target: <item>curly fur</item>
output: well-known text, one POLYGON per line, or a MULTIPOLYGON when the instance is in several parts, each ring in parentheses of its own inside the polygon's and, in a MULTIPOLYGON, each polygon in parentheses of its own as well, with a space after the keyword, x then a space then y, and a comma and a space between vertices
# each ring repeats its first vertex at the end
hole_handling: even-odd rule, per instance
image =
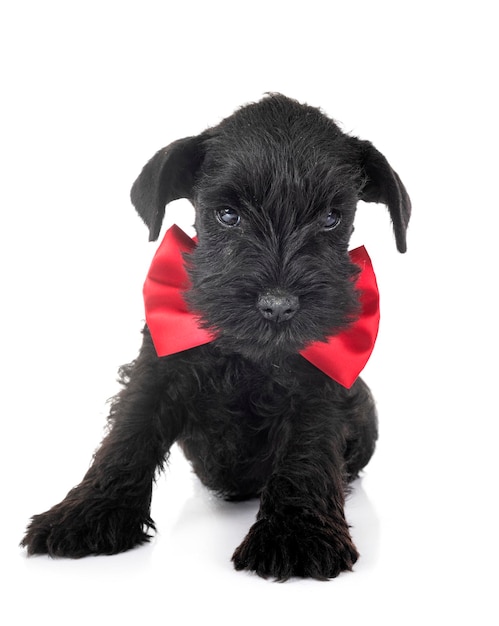
POLYGON ((347 390, 320 372, 297 353, 305 345, 346 328, 358 313, 358 294, 355 288, 356 269, 347 253, 358 199, 385 203, 389 209, 399 250, 403 252, 411 202, 398 176, 372 144, 346 135, 320 111, 276 94, 244 108, 199 136, 179 140, 159 152, 147 163, 132 189, 132 200, 156 240, 167 203, 178 197, 188 197, 195 206, 199 244, 186 261, 192 287, 186 298, 206 326, 217 330, 215 342, 168 357, 158 358, 146 326, 138 359, 121 369, 122 390, 112 403, 107 434, 82 482, 59 504, 32 519, 23 542, 29 552, 78 558, 90 554, 114 554, 147 541, 154 524, 150 517, 152 485, 156 472, 165 467, 172 444, 178 442, 202 483, 225 499, 261 498, 257 520, 233 556, 234 568, 251 570, 262 576, 285 580, 292 576, 331 578, 352 567, 358 556, 344 515, 345 487, 371 459, 377 436, 377 418, 372 394, 360 378, 347 390), (261 294, 291 294, 298 305, 291 319, 279 322, 265 318, 256 305, 261 294), (230 228, 216 217, 227 207, 237 212, 239 223, 230 228), (332 208, 342 215, 337 229, 324 229, 324 218, 332 208))

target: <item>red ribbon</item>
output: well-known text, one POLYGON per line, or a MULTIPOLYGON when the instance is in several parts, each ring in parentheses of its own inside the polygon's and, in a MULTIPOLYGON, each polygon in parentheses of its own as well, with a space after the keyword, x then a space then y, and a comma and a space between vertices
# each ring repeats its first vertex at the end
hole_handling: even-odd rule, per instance
MULTIPOLYGON (((215 334, 201 327, 199 318, 188 309, 182 294, 189 289, 189 281, 184 265, 183 253, 190 252, 195 248, 196 242, 174 224, 166 233, 152 261, 143 289, 147 324, 158 356, 167 356, 211 342, 216 338, 215 334)), ((361 314, 347 329, 322 341, 315 341, 299 352, 307 360, 334 380, 347 388, 351 387, 369 359, 375 344, 379 323, 379 296, 375 275, 369 255, 363 246, 349 252, 352 261, 362 269, 355 285, 360 294, 361 314)))

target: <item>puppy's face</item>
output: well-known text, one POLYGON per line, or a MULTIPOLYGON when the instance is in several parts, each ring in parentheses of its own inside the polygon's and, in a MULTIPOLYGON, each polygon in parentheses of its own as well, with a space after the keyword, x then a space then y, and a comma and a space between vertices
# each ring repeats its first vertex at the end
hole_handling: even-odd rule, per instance
POLYGON ((388 206, 399 251, 405 252, 405 235, 410 213, 410 201, 403 185, 384 157, 369 143, 344 134, 335 123, 318 110, 275 94, 241 109, 218 125, 197 136, 180 140, 161 150, 147 163, 132 189, 132 201, 149 228, 151 240, 158 238, 166 203, 180 197, 189 197, 196 209, 197 248, 186 261, 192 287, 186 297, 205 325, 217 333, 219 347, 257 359, 274 359, 342 330, 354 320, 358 311, 358 295, 355 290, 356 266, 349 260, 348 247, 358 200, 382 202, 388 206))
POLYGON ((299 118, 292 128, 277 127, 272 123, 267 128, 242 126, 242 135, 232 128, 230 133, 220 133, 207 141, 207 152, 193 198, 199 243, 187 265, 193 287, 187 297, 190 304, 208 326, 216 330, 220 347, 257 359, 274 358, 283 353, 296 352, 310 342, 338 332, 355 319, 359 303, 355 289, 356 266, 349 259, 348 248, 359 191, 363 183, 360 169, 339 156, 342 135, 327 128, 321 128, 322 136, 310 138, 312 128, 301 128, 303 120, 299 118))

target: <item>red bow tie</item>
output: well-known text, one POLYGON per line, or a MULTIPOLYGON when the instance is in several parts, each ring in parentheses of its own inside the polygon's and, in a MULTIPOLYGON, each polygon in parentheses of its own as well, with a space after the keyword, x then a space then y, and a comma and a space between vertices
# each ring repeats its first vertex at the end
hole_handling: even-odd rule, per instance
MULTIPOLYGON (((189 287, 188 277, 184 267, 183 253, 192 251, 197 244, 175 224, 166 233, 152 261, 143 289, 147 324, 158 356, 167 356, 211 342, 216 338, 215 334, 201 327, 198 317, 188 309, 182 295, 189 287)), ((313 342, 299 353, 308 361, 346 388, 351 387, 366 364, 372 352, 377 335, 379 322, 379 295, 375 276, 370 259, 364 247, 360 247, 350 252, 351 260, 361 268, 356 284, 360 297, 362 311, 359 319, 345 330, 322 341, 313 342)))

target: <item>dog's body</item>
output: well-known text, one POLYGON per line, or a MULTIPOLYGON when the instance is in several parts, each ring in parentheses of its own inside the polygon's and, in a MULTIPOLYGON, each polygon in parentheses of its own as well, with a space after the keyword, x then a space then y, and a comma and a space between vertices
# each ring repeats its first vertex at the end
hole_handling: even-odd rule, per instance
POLYGON ((403 184, 384 158, 371 144, 343 134, 336 125, 319 111, 275 94, 242 109, 202 135, 177 141, 155 155, 145 167, 132 188, 132 200, 150 230, 150 239, 158 238, 166 204, 179 197, 189 198, 195 206, 198 243, 187 262, 191 287, 185 299, 215 336, 213 342, 166 357, 158 357, 147 325, 139 357, 122 371, 123 388, 112 404, 109 431, 83 481, 47 513, 34 516, 23 542, 29 552, 72 557, 123 551, 148 540, 147 530, 154 527, 149 512, 154 474, 163 467, 173 443, 178 441, 203 483, 226 499, 261 498, 258 519, 233 557, 235 567, 282 580, 294 575, 328 579, 351 567, 358 557, 344 515, 345 486, 370 460, 377 436, 376 413, 370 391, 360 378, 347 390, 298 354, 305 346, 346 329, 358 313, 357 268, 349 258, 348 246, 358 199, 385 203, 389 209, 399 250, 405 252, 405 235, 411 206, 403 184))

